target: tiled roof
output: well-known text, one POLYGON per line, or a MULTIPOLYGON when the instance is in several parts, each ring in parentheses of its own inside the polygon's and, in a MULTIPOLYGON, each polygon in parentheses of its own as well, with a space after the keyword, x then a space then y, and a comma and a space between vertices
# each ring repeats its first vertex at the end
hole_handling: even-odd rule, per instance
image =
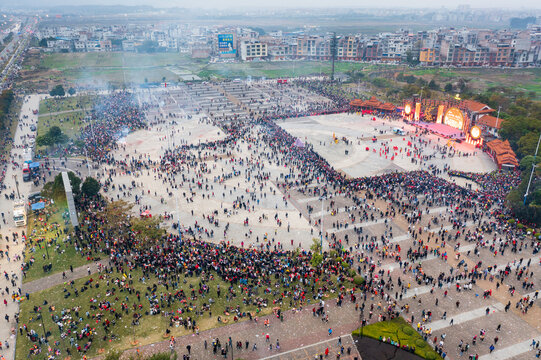
POLYGON ((488 105, 475 101, 471 100, 463 100, 462 103, 468 110, 475 112, 491 112, 495 110, 491 109, 488 105))
POLYGON ((477 124, 483 125, 488 127, 500 129, 502 124, 505 121, 500 118, 495 117, 490 115, 485 115, 480 118, 477 122, 477 124))
POLYGON ((497 164, 501 166, 501 165, 505 164, 509 165, 518 166, 519 164, 516 158, 516 155, 512 149, 510 145, 508 140, 504 141, 497 139, 487 143, 487 147, 492 151, 495 157, 497 164))

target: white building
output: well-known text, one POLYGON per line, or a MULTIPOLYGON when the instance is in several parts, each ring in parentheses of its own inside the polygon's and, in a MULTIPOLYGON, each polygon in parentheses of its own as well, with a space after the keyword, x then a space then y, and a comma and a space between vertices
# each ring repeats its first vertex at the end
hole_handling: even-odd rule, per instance
POLYGON ((248 61, 256 59, 259 59, 267 57, 267 44, 261 42, 257 40, 243 40, 240 45, 240 56, 243 61, 248 61))

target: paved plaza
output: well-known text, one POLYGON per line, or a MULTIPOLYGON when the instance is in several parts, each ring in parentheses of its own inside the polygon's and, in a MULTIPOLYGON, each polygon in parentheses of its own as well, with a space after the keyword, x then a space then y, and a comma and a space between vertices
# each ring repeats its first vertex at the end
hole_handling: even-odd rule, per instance
MULTIPOLYGON (((347 191, 305 173, 305 163, 291 161, 287 154, 278 152, 265 127, 254 121, 236 141, 213 147, 203 148, 197 145, 228 139, 222 124, 235 124, 262 118, 272 111, 285 116, 276 121, 279 127, 312 149, 348 179, 420 170, 430 172, 459 185, 476 184, 448 176, 444 169, 489 173, 497 168, 488 155, 468 144, 451 145, 433 135, 421 135, 415 128, 400 121, 351 113, 318 115, 318 111, 333 103, 330 99, 299 86, 290 85, 278 87, 270 82, 249 83, 230 82, 217 84, 201 83, 163 89, 138 90, 134 94, 140 104, 151 104, 145 112, 146 126, 121 138, 111 156, 126 163, 143 162, 149 166, 132 167, 102 164, 97 169, 79 168, 81 173, 92 172, 105 186, 105 198, 130 202, 134 216, 147 209, 154 216, 163 216, 165 225, 174 233, 173 225, 180 223, 184 232, 202 240, 217 243, 226 242, 239 247, 266 250, 309 250, 314 240, 322 238, 324 251, 341 247, 352 253, 355 261, 352 267, 367 279, 372 278, 385 293, 385 298, 368 291, 357 293, 357 302, 365 304, 364 315, 370 323, 380 320, 390 305, 424 335, 431 346, 442 346, 448 359, 460 359, 477 354, 482 359, 534 359, 532 341, 541 341, 541 301, 537 293, 541 288, 541 258, 530 239, 522 239, 520 248, 504 245, 507 233, 495 224, 490 208, 460 208, 459 203, 429 191, 413 195, 407 188, 361 188, 347 191), (181 146, 184 161, 173 165, 164 160, 181 146), (313 115, 289 118, 285 115, 294 112, 312 111, 313 115), (484 276, 472 280, 467 273, 477 268, 484 276), (404 128, 406 135, 393 134, 394 127, 404 128)), ((238 357, 245 359, 313 359, 328 348, 333 359, 342 347, 351 351, 340 358, 354 359, 358 354, 350 333, 359 326, 360 313, 349 300, 339 307, 334 300, 328 305, 329 323, 312 315, 313 304, 287 313, 283 322, 270 315, 271 327, 247 321, 178 338, 175 347, 179 355, 186 354, 186 345, 191 345, 193 359, 219 358, 203 345, 218 337, 250 342, 249 349, 239 350, 238 357), (268 332, 273 345, 278 339, 281 347, 271 350, 264 337, 268 332), (334 328, 333 336, 328 335, 328 328, 334 328)), ((20 266, 24 243, 10 240, 15 229, 9 216, 8 225, 2 225, 2 248, 10 246, 10 258, 1 258, 2 272, 17 275, 15 288, 3 276, 0 281, 4 299, 10 299, 2 312, 16 314, 19 306, 8 297, 21 286, 20 266)), ((10 333, 17 325, 13 316, 0 329, 0 341, 9 340, 11 347, 0 351, 6 359, 14 358, 15 336, 10 333)), ((15 144, 19 143, 29 122, 38 121, 30 112, 39 105, 39 96, 29 96, 21 115, 29 115, 17 131, 15 144)), ((38 281, 24 284, 23 291, 33 293, 63 282, 57 273, 38 281)), ((168 349, 169 343, 165 341, 129 350, 149 353, 168 349)), ((13 191, 16 169, 9 166, 6 178, 7 192, 13 191)), ((0 209, 9 215, 11 204, 1 194, 0 209)), ((73 278, 87 275, 86 267, 74 270, 73 278)), ((30 185, 19 180, 21 193, 31 192, 30 185)), ((12 154, 16 158, 22 149, 14 148, 12 154)), ((90 271, 98 271, 95 263, 90 271)))

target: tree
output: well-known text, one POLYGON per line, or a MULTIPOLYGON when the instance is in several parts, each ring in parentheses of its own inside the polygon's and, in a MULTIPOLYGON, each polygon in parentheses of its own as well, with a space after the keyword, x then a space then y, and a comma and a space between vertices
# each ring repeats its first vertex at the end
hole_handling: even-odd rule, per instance
MULTIPOLYGON (((60 172, 54 179, 51 183, 46 184, 44 187, 45 190, 44 195, 52 198, 56 201, 65 200, 65 190, 62 175, 60 172)), ((80 187, 81 179, 77 177, 72 171, 68 172, 68 176, 72 189, 72 193, 76 199, 80 193, 80 187)))
POLYGON ((140 248, 147 248, 155 244, 166 233, 165 229, 160 228, 161 219, 157 218, 142 218, 132 217, 130 220, 131 228, 137 235, 138 242, 137 247, 140 248))
POLYGON ((453 90, 453 85, 451 83, 447 83, 444 88, 444 91, 448 93, 452 92, 453 90))
POLYGON ((36 144, 39 146, 50 146, 54 145, 54 143, 52 139, 47 132, 46 134, 38 136, 36 140, 36 144))
POLYGON ((539 133, 535 132, 529 132, 523 136, 519 139, 517 143, 518 147, 517 151, 520 156, 533 155, 535 154, 535 152, 539 138, 539 133))
POLYGON ((321 253, 321 243, 319 239, 313 238, 313 242, 310 248, 312 252, 311 265, 315 268, 316 268, 322 264, 323 260, 323 256, 321 253))
POLYGON ((97 196, 99 192, 101 186, 99 182, 95 179, 91 177, 87 177, 83 183, 81 189, 82 194, 89 198, 93 198, 97 196))
POLYGON ((467 84, 467 80, 463 79, 465 78, 460 78, 458 81, 457 86, 460 93, 464 93, 467 92, 468 89, 467 84))
POLYGON ((408 50, 406 53, 406 61, 409 65, 414 66, 418 65, 419 63, 419 61, 418 56, 415 55, 412 50, 408 50))
POLYGON ((432 90, 439 90, 439 86, 433 78, 428 84, 428 88, 432 90))
POLYGON ((53 37, 49 37, 47 38, 42 38, 39 42, 39 46, 42 47, 46 47, 48 46, 47 42, 50 41, 52 41, 56 39, 53 37))
POLYGON ((73 87, 70 87, 68 90, 68 94, 71 96, 75 95, 76 91, 73 87))
POLYGON ((53 126, 48 130, 49 131, 45 134, 51 138, 52 144, 57 144, 67 142, 68 138, 62 131, 59 126, 53 126))
POLYGON ((69 173, 68 171, 68 177, 70 181, 71 186, 74 197, 78 197, 80 194, 81 188, 80 190, 81 180, 80 178, 76 176, 76 174, 70 171, 69 173))
POLYGON ((65 91, 62 85, 57 85, 49 92, 50 96, 57 96, 61 97, 65 96, 65 91))
MULTIPOLYGON (((531 167, 534 162, 537 164, 541 163, 541 156, 534 157, 533 155, 528 155, 523 158, 520 162, 520 168, 523 172, 528 173, 531 171, 531 167)), ((538 165, 536 168, 536 174, 540 175, 541 177, 541 167, 538 165)))

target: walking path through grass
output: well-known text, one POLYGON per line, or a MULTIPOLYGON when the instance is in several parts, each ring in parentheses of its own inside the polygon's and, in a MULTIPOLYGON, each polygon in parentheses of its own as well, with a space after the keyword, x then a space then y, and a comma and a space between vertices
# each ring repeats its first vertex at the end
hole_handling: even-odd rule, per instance
POLYGON ((63 272, 56 273, 22 284, 22 294, 30 294, 45 290, 57 285, 74 280, 82 278, 91 274, 97 273, 100 265, 107 266, 109 261, 103 261, 101 260, 78 267, 73 269, 73 272, 66 270, 65 272, 66 278, 63 277, 63 272))

